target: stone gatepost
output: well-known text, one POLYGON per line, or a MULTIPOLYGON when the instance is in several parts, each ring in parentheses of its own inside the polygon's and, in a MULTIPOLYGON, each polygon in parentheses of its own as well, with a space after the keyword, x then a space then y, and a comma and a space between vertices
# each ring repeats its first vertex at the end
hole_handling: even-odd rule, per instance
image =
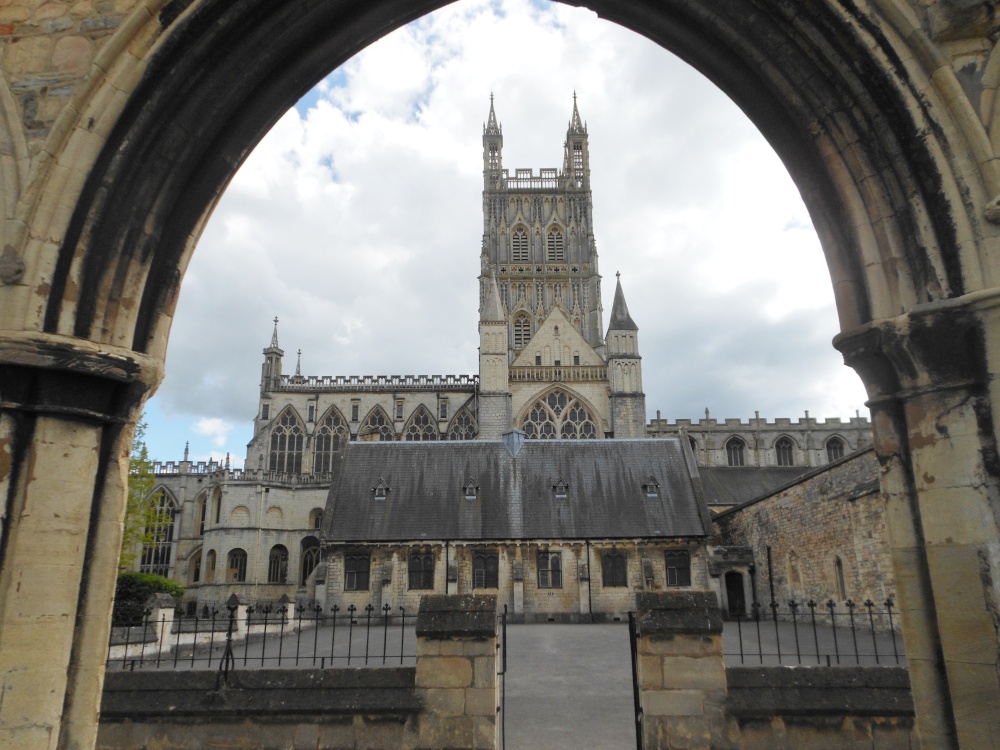
POLYGON ((645 750, 703 749, 722 750, 740 748, 738 727, 728 722, 725 713, 727 685, 722 648, 722 620, 716 594, 708 591, 637 592, 638 630, 638 672, 641 705, 643 709, 643 740, 645 750))
POLYGON ((497 596, 449 595, 426 595, 421 598, 417 624, 416 692, 424 707, 419 719, 417 749, 494 750, 497 746, 498 681, 497 676, 497 596))
POLYGON ((163 593, 158 593, 149 597, 146 603, 146 608, 150 610, 149 621, 156 634, 157 641, 161 649, 168 645, 175 613, 176 603, 171 595, 163 593))

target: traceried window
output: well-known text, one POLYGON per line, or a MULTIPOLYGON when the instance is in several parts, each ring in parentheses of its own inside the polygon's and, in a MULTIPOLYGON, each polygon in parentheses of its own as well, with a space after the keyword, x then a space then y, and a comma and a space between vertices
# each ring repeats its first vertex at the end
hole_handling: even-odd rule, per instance
POLYGON ((246 551, 240 548, 234 548, 228 553, 227 560, 227 565, 226 582, 245 582, 247 569, 247 555, 246 551))
POLYGON ((148 541, 143 548, 140 561, 140 572, 169 576, 175 545, 175 521, 177 509, 174 499, 165 492, 161 491, 154 494, 148 501, 151 507, 149 523, 144 530, 148 541))
POLYGON ((627 558, 625 552, 613 550, 608 552, 604 552, 601 557, 602 565, 602 578, 604 587, 627 587, 627 558))
POLYGON ((547 236, 547 258, 548 262, 559 262, 565 260, 564 239, 563 233, 557 229, 551 229, 547 236))
POLYGON ((562 588, 561 553, 557 551, 555 552, 538 552, 538 588, 562 588))
POLYGON ((729 466, 745 466, 745 443, 739 437, 731 437, 726 444, 727 460, 729 466))
POLYGON ((378 433, 378 441, 391 441, 395 440, 395 435, 389 419, 384 411, 379 407, 375 407, 366 419, 359 431, 359 434, 363 434, 378 433))
POLYGON ((319 508, 315 508, 309 512, 309 528, 314 529, 318 529, 322 526, 323 510, 319 508))
POLYGON ((304 439, 304 430, 299 419, 293 410, 289 408, 283 411, 272 428, 270 442, 270 449, 269 470, 284 473, 297 474, 301 473, 303 447, 304 439))
POLYGON ((575 438, 590 439, 597 437, 596 421, 584 405, 571 395, 557 388, 535 403, 529 411, 521 427, 529 439, 575 438))
POLYGON ((498 588, 498 552, 478 552, 473 554, 473 588, 498 588))
POLYGON ((529 262, 529 251, 528 236, 526 231, 523 227, 519 227, 512 233, 512 262, 529 262))
POLYGON ((359 553, 345 555, 345 591, 361 591, 369 589, 370 564, 370 555, 366 553, 359 553))
POLYGON ((475 418, 469 409, 463 407, 457 413, 452 422, 448 432, 448 440, 470 440, 475 438, 478 433, 478 427, 475 418))
POLYGON ((301 560, 300 585, 304 586, 311 575, 319 563, 321 555, 319 541, 314 537, 309 536, 302 540, 301 545, 301 560))
POLYGON ((275 545, 271 550, 269 555, 268 574, 268 583, 284 583, 287 581, 288 563, 288 550, 282 545, 275 545))
POLYGON ((832 462, 843 458, 845 451, 845 445, 843 440, 838 437, 832 437, 827 441, 826 446, 828 461, 832 462))
POLYGON ((582 186, 584 172, 583 165, 583 152, 582 143, 577 142, 573 144, 573 167, 576 188, 582 186))
POLYGON ((317 425, 314 435, 314 450, 313 473, 326 473, 332 470, 332 457, 349 438, 349 432, 345 421, 339 411, 334 408, 328 411, 317 425))
POLYGON ((791 439, 787 437, 781 437, 775 444, 775 448, 776 458, 778 466, 794 466, 794 445, 791 439))
POLYGON ((427 408, 420 404, 414 412, 403 431, 403 439, 406 441, 432 441, 437 440, 439 436, 436 423, 427 408))
POLYGON ((419 552, 412 552, 409 557, 408 569, 409 577, 409 590, 432 590, 434 586, 434 576, 435 558, 432 552, 423 551, 419 552))
POLYGON ((514 345, 515 349, 521 349, 527 344, 531 337, 531 322, 529 316, 522 314, 514 320, 514 345))
POLYGON ((686 550, 669 550, 665 552, 666 574, 666 585, 669 587, 691 586, 690 553, 686 550))

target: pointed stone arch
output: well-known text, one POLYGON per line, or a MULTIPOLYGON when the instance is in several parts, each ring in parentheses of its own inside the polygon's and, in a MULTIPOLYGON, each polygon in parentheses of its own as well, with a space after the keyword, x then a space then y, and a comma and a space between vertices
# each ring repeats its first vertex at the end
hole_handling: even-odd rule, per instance
POLYGON ((162 484, 156 486, 149 495, 150 513, 144 530, 146 539, 140 554, 139 571, 169 577, 173 576, 178 535, 177 530, 178 518, 180 506, 177 500, 169 489, 162 484))
POLYGON ((325 473, 332 470, 333 455, 350 439, 350 433, 347 421, 336 406, 331 406, 317 423, 313 433, 313 460, 312 469, 313 473, 325 473))
POLYGON ((412 413, 402 431, 402 439, 406 441, 435 441, 440 439, 437 422, 426 406, 420 403, 412 413))
POLYGON ((447 434, 447 440, 469 440, 474 439, 478 434, 479 429, 476 417, 469 405, 463 405, 454 415, 448 427, 447 434))
POLYGON ((516 423, 529 439, 593 439, 601 436, 599 412, 581 395, 560 384, 545 390, 523 408, 516 423))
POLYGON ((397 439, 391 420, 385 410, 379 405, 375 405, 366 416, 358 430, 358 440, 392 441, 397 439))
POLYGON ((796 463, 796 457, 799 447, 797 442, 791 435, 783 434, 774 440, 773 447, 777 466, 794 466, 796 463))
POLYGON ((305 435, 305 424, 296 410, 290 405, 284 408, 271 424, 270 428, 268 470, 288 474, 301 474, 305 435))

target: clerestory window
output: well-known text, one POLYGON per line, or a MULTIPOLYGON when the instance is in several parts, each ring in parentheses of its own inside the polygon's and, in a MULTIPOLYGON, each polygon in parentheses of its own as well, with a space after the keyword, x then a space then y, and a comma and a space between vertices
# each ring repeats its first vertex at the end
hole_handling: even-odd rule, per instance
POLYGON ((515 229, 512 235, 512 262, 529 262, 529 244, 527 232, 524 228, 520 227, 515 229))
POLYGON ((739 437, 732 437, 726 444, 727 460, 729 466, 745 466, 745 443, 739 437))
POLYGON ((547 258, 548 262, 559 262, 565 260, 564 237, 563 233, 556 229, 552 229, 547 236, 547 258))
POLYGON ((791 439, 787 437, 781 437, 775 444, 775 448, 776 458, 778 466, 794 466, 794 445, 791 439))

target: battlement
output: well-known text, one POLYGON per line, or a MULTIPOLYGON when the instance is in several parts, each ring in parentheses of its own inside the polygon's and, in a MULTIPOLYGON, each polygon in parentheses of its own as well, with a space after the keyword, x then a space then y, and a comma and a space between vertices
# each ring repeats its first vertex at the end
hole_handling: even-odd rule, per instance
POLYGON ((215 461, 205 462, 165 461, 152 461, 153 473, 159 476, 189 474, 208 475, 214 479, 224 479, 230 483, 257 483, 273 485, 307 486, 314 485, 330 485, 333 475, 329 472, 308 474, 246 469, 227 469, 224 463, 215 461))
POLYGON ((212 460, 207 462, 205 461, 194 462, 186 461, 152 461, 152 472, 157 475, 188 474, 210 474, 224 469, 224 462, 212 460))
POLYGON ((607 366, 525 366, 513 367, 509 369, 510 381, 515 382, 535 381, 544 382, 554 381, 561 382, 573 382, 602 381, 607 380, 607 366))
POLYGON ((650 420, 648 424, 648 432, 676 432, 681 430, 700 431, 715 429, 737 431, 747 431, 765 429, 770 431, 786 429, 803 430, 813 429, 824 430, 850 429, 855 430, 871 430, 871 425, 867 417, 858 416, 845 421, 838 417, 819 419, 811 417, 794 419, 779 417, 774 420, 751 418, 744 421, 740 418, 727 418, 721 421, 711 418, 698 420, 684 419, 673 420, 658 418, 650 420))
POLYGON ((499 189, 516 190, 555 190, 563 187, 563 179, 556 168, 543 168, 539 170, 539 174, 535 175, 532 169, 525 169, 517 168, 514 177, 509 177, 509 170, 504 169, 498 186, 499 189))
POLYGON ((378 392, 404 390, 413 391, 439 391, 443 390, 473 393, 478 388, 479 375, 372 375, 350 376, 310 376, 282 375, 280 381, 272 383, 272 391, 298 392, 309 391, 344 392, 361 391, 378 392))

